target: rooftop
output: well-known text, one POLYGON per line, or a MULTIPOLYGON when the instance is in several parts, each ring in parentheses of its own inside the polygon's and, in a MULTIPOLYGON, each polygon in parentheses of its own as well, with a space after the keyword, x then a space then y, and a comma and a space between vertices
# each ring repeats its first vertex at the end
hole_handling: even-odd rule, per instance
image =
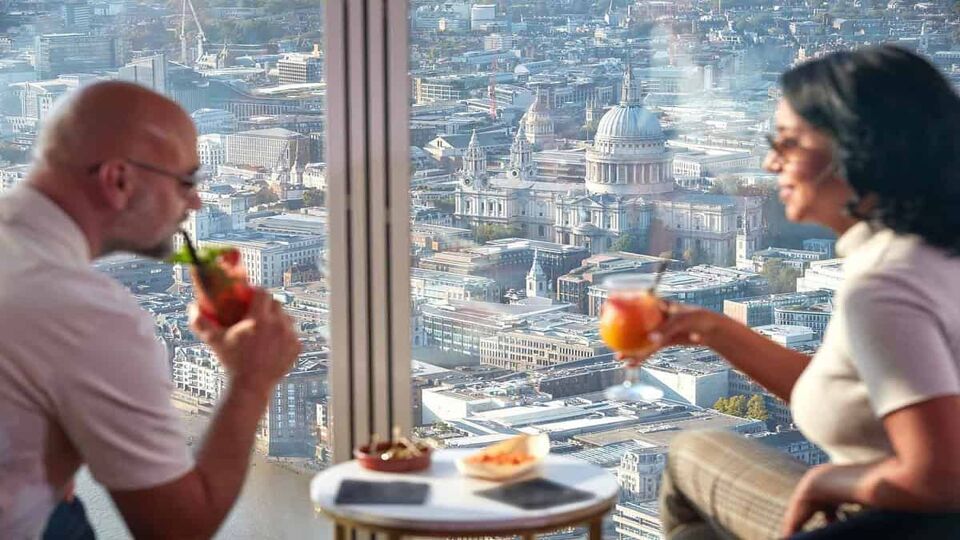
POLYGON ((301 134, 284 128, 268 128, 262 129, 244 131, 233 134, 230 136, 252 136, 269 138, 288 139, 299 138, 303 137, 301 134))
POLYGON ((666 447, 675 436, 684 431, 696 429, 717 429, 738 431, 742 433, 757 432, 765 430, 762 422, 726 415, 712 411, 681 408, 682 412, 670 411, 646 419, 640 424, 620 429, 591 434, 576 436, 575 439, 590 446, 600 447, 628 441, 636 441, 647 447, 666 447))

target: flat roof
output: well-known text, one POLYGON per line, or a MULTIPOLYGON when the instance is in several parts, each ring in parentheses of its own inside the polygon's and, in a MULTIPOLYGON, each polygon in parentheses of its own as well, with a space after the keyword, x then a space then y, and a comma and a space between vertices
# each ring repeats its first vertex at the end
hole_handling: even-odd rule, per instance
POLYGON ((766 430, 762 422, 725 415, 717 412, 696 410, 674 415, 664 415, 630 427, 595 433, 575 436, 575 439, 592 446, 602 446, 629 441, 638 441, 647 446, 669 446, 671 440, 683 431, 697 429, 745 430, 752 431, 766 430))

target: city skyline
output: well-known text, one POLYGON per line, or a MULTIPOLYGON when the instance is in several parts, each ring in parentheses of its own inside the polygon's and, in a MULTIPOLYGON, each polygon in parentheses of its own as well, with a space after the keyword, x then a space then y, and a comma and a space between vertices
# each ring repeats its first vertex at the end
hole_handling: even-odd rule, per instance
MULTIPOLYGON (((553 450, 606 467, 621 480, 621 501, 604 530, 617 539, 659 538, 655 498, 669 440, 682 430, 714 426, 754 437, 811 465, 827 458, 797 431, 785 405, 706 348, 667 349, 646 362, 642 378, 665 392, 663 401, 627 405, 608 402, 601 390, 623 380, 622 371, 597 333, 598 312, 607 292, 602 280, 613 275, 654 272, 662 259, 670 260, 660 293, 669 299, 725 313, 786 346, 812 354, 819 345, 843 271, 830 230, 786 222, 773 175, 762 168, 779 92, 777 76, 795 64, 836 50, 888 42, 922 53, 960 88, 960 19, 953 2, 639 1, 542 0, 481 2, 414 0, 409 1, 409 254, 410 280, 411 388, 415 431, 448 447, 475 448, 521 433, 549 433, 553 450), (756 395, 761 408, 740 406, 756 395)), ((237 246, 254 284, 270 289, 296 320, 305 347, 297 366, 277 388, 259 433, 265 455, 314 471, 332 464, 331 324, 328 223, 331 219, 327 151, 338 134, 329 132, 324 14, 318 2, 267 0, 237 4, 223 0, 186 2, 50 1, 38 7, 16 0, 0 0, 0 192, 15 188, 28 174, 29 151, 55 100, 93 81, 116 79, 146 86, 180 103, 197 125, 202 208, 183 223, 197 244, 237 246)), ((224 387, 224 374, 210 351, 190 334, 184 309, 193 294, 185 269, 119 254, 94 263, 128 287, 156 320, 157 337, 167 345, 170 370, 181 406, 208 411, 224 387)))

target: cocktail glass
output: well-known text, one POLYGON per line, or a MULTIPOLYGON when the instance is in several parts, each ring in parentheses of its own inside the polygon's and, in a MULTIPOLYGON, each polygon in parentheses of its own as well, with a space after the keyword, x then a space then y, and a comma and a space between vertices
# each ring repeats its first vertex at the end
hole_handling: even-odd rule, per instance
POLYGON ((626 372, 625 379, 622 384, 609 387, 605 394, 608 399, 616 401, 652 401, 663 397, 663 391, 653 386, 640 381, 641 368, 637 362, 630 359, 644 359, 656 349, 649 339, 649 334, 659 326, 664 318, 660 303, 653 289, 656 279, 654 274, 630 274, 619 276, 612 276, 603 282, 608 292, 608 296, 602 308, 600 323, 600 334, 609 347, 623 356, 626 372))

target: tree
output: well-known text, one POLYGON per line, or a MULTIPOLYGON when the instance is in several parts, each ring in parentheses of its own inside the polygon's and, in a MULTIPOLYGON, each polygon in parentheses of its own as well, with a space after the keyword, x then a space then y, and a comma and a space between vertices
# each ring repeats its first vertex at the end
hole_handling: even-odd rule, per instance
POLYGON ((627 233, 622 235, 615 240, 611 247, 611 251, 617 252, 622 251, 637 253, 640 253, 640 239, 634 234, 627 233))
POLYGON ((453 196, 449 197, 444 197, 433 201, 433 206, 439 210, 449 214, 453 214, 455 210, 455 202, 453 196))
POLYGON ((303 202, 305 207, 322 207, 325 203, 325 192, 318 189, 307 189, 303 195, 303 202))
POLYGON ((728 399, 721 397, 714 403, 713 408, 719 412, 726 414, 729 409, 728 399))
POLYGON ((729 398, 728 403, 729 404, 727 414, 740 417, 744 417, 746 413, 747 399, 745 395, 736 395, 729 398))
POLYGON ((710 188, 709 192, 714 194, 733 195, 737 195, 743 184, 739 178, 735 176, 722 175, 716 180, 710 188))
POLYGON ((763 398, 760 394, 754 394, 748 401, 746 413, 746 417, 757 420, 765 421, 769 419, 769 413, 767 412, 765 402, 763 398))
POLYGON ((741 417, 745 416, 747 408, 747 398, 743 395, 736 395, 728 398, 719 398, 712 407, 721 413, 741 417))
POLYGON ((673 251, 675 243, 675 233, 667 228, 663 221, 658 218, 654 218, 651 223, 650 228, 648 246, 648 254, 659 254, 668 253, 667 258, 673 258, 673 251))
POLYGON ((279 198, 273 190, 271 190, 269 186, 264 185, 255 193, 253 201, 255 205, 267 204, 277 202, 279 198))
POLYGON ((764 264, 761 274, 766 277, 770 285, 770 293, 774 293, 792 292, 796 290, 796 281, 800 275, 800 271, 787 265, 782 261, 778 259, 769 259, 764 264))
POLYGON ((475 228, 476 242, 482 244, 492 240, 515 237, 520 236, 521 232, 519 227, 515 225, 481 224, 475 228))
POLYGON ((695 243, 685 250, 682 256, 683 260, 690 266, 694 266, 700 264, 704 264, 706 261, 706 255, 701 247, 695 243))

